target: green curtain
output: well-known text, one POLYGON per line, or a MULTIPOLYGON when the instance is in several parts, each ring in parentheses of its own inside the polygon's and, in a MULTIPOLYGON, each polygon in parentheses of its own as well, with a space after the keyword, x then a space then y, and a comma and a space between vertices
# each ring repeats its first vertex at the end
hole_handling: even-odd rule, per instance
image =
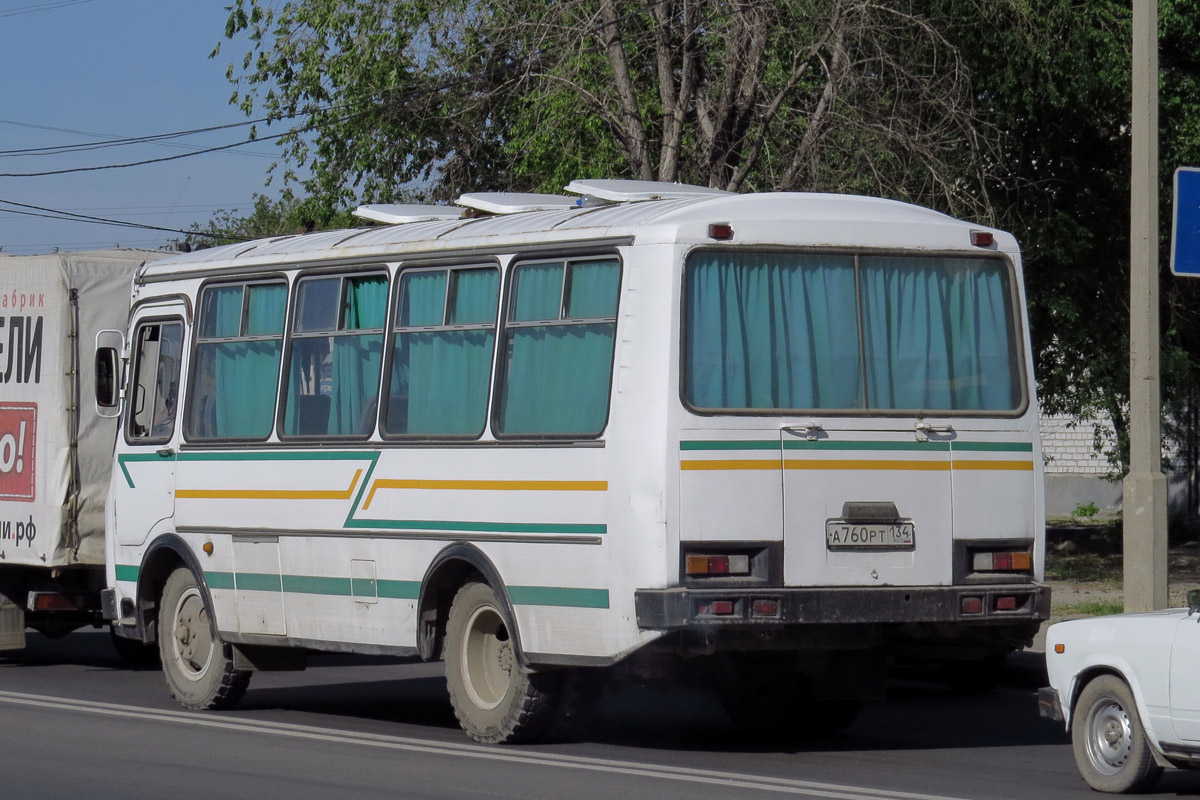
POLYGON ((567 316, 573 318, 615 317, 617 308, 620 272, 619 263, 615 260, 573 263, 571 269, 570 297, 568 305, 567 316))
POLYGON ((204 294, 204 298, 200 336, 204 338, 231 338, 241 335, 241 324, 243 300, 243 285, 212 287, 207 289, 204 294))
POLYGON ((687 275, 685 366, 685 393, 692 405, 704 408, 813 409, 860 408, 862 404, 861 374, 853 257, 824 254, 749 253, 701 252, 689 261, 687 275))
POLYGON ((390 407, 388 431, 392 433, 408 434, 478 435, 484 428, 494 346, 494 330, 466 330, 460 331, 416 332, 397 335, 394 357, 394 399, 406 393, 406 407, 395 419, 390 407))
POLYGON ((210 343, 200 344, 197 349, 197 386, 193 393, 193 403, 189 410, 189 432, 196 438, 265 438, 272 429, 281 349, 280 340, 267 341, 210 343))
POLYGON ((505 375, 500 421, 500 432, 510 435, 566 434, 595 435, 603 429, 607 416, 611 379, 615 323, 559 325, 509 329, 508 336, 508 368, 505 375))
POLYGON ((872 408, 939 410, 1006 410, 1015 408, 1020 399, 1006 264, 994 259, 972 259, 889 257, 863 257, 862 262, 863 322, 867 365, 868 400, 872 408))
POLYGON ((344 312, 341 329, 346 330, 383 329, 387 306, 387 277, 382 275, 355 277, 347 280, 346 295, 343 305, 344 312))
POLYGON ((449 317, 449 323, 454 324, 494 323, 496 318, 499 282, 499 272, 494 269, 480 269, 460 270, 455 272, 455 288, 454 301, 449 317))
POLYGON ((561 262, 548 264, 522 264, 516 269, 514 286, 515 304, 511 317, 512 321, 533 321, 558 320, 561 315, 562 278, 564 266, 561 262))
POLYGON ((333 343, 332 385, 330 393, 330 407, 327 433, 331 435, 365 435, 373 430, 378 392, 382 347, 382 333, 335 337, 333 343))
POLYGON ((498 300, 499 276, 497 269, 454 270, 453 304, 448 315, 443 314, 442 306, 446 273, 413 273, 414 285, 413 300, 401 311, 408 310, 409 325, 421 324, 412 320, 428 320, 430 325, 440 325, 443 319, 457 325, 477 324, 490 326, 485 329, 399 332, 395 335, 391 384, 385 426, 388 433, 416 435, 479 435, 484 429, 495 339, 494 325, 498 300))
POLYGON ((271 284, 269 285, 252 285, 247 287, 249 296, 245 336, 267 335, 282 335, 286 311, 287 289, 286 284, 271 284))
POLYGON ((443 324, 446 287, 446 270, 433 271, 407 272, 402 275, 400 293, 399 326, 404 327, 434 326, 443 324))

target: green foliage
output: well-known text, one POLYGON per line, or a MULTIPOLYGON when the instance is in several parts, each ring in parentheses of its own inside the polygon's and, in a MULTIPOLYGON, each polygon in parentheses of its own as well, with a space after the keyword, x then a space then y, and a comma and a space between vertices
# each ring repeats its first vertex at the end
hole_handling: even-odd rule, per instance
POLYGON ((1055 617, 1074 617, 1097 616, 1120 614, 1124 612, 1123 601, 1087 601, 1078 603, 1065 605, 1054 608, 1055 617))
POLYGON ((1071 512, 1071 517, 1076 520, 1083 519, 1090 519, 1099 513, 1099 508, 1093 501, 1088 503, 1080 504, 1071 512))
POLYGON ((254 239, 288 235, 323 229, 353 227, 362 223, 347 212, 333 212, 324 205, 311 200, 299 201, 289 196, 274 200, 262 195, 256 195, 253 210, 243 214, 239 209, 224 209, 217 211, 205 227, 195 223, 183 241, 186 248, 194 250, 254 239))

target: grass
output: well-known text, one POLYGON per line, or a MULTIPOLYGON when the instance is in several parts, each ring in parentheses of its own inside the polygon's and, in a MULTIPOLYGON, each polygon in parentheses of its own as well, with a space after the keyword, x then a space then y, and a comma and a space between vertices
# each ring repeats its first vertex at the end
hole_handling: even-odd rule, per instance
POLYGON ((1123 601, 1087 601, 1081 603, 1066 605, 1055 608, 1054 613, 1056 617, 1064 616, 1100 616, 1124 613, 1123 601))
POLYGON ((1102 583, 1111 584, 1113 588, 1120 589, 1123 584, 1123 561, 1120 553, 1092 553, 1080 551, 1069 553, 1060 552, 1048 554, 1045 566, 1045 575, 1049 579, 1075 583, 1102 583))

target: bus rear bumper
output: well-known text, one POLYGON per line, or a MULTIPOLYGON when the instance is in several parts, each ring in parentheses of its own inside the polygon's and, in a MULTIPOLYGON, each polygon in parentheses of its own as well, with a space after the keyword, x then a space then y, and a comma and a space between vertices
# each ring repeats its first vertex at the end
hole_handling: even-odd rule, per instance
POLYGON ((693 588, 643 589, 634 592, 638 628, 661 631, 822 624, 872 624, 951 623, 993 625, 1023 622, 1040 622, 1050 617, 1050 587, 1038 583, 998 585, 889 587, 813 587, 795 588, 713 589, 693 588))

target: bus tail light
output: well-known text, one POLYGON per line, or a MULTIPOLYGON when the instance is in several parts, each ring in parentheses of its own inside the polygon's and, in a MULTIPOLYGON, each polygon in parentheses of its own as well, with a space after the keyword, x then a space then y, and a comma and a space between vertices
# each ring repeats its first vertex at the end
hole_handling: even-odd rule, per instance
POLYGON ((750 560, 748 555, 698 555, 694 554, 686 556, 686 572, 688 576, 733 576, 750 574, 750 560))
POLYGON ((993 551, 991 552, 976 552, 972 559, 972 569, 976 572, 1032 572, 1032 555, 1027 551, 993 551))

